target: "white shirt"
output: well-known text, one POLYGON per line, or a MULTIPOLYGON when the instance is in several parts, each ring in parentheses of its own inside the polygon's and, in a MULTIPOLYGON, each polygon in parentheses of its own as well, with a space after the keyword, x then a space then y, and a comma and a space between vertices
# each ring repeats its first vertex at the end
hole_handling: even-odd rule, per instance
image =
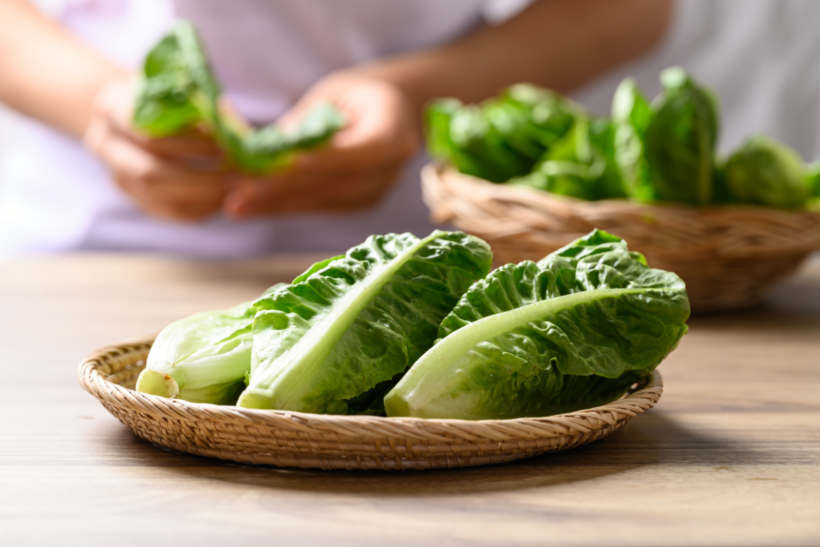
MULTIPOLYGON (((245 0, 230 3, 220 0, 176 0, 172 6, 159 0, 57 0, 53 11, 63 24, 118 61, 135 66, 176 15, 190 19, 198 26, 219 78, 242 114, 259 123, 274 120, 313 82, 331 70, 392 53, 443 43, 468 31, 482 19, 497 20, 517 10, 526 2, 410 0, 383 2, 364 0, 245 0)), ((141 212, 110 180, 103 166, 76 142, 36 123, 17 117, 0 128, 0 184, 0 256, 34 252, 85 249, 148 250, 196 256, 237 257, 292 250, 334 251, 353 245, 371 233, 409 230, 421 235, 431 229, 420 197, 418 171, 424 160, 423 154, 408 164, 399 183, 378 207, 365 213, 304 215, 237 221, 219 215, 203 223, 189 224, 154 219, 141 212)), ((633 75, 650 96, 658 91, 657 74, 663 67, 680 63, 721 96, 722 150, 737 144, 748 133, 761 132, 788 143, 808 158, 820 157, 820 76, 815 57, 820 48, 816 22, 820 20, 820 2, 809 0, 691 0, 680 4, 666 40, 652 52, 607 74, 580 90, 574 97, 594 112, 607 114, 613 90, 622 77, 633 75)))
MULTIPOLYGON (((41 0, 41 6, 60 20, 63 25, 118 62, 135 67, 176 16, 191 19, 200 31, 219 78, 239 111, 253 121, 272 122, 314 82, 329 71, 402 50, 420 48, 453 39, 484 19, 494 21, 514 12, 526 3, 519 0, 462 0, 445 3, 435 0, 372 2, 368 0, 246 0, 231 2, 220 0, 180 0, 170 3, 158 0, 41 0)), ((0 256, 34 252, 69 250, 144 250, 210 257, 248 256, 283 250, 338 250, 359 242, 370 233, 407 230, 422 234, 431 229, 418 187, 419 158, 407 166, 400 182, 378 207, 365 213, 300 215, 238 221, 219 215, 201 224, 158 220, 143 213, 111 182, 105 168, 77 142, 35 122, 16 117, 6 124, 11 134, 4 139, 0 167, 0 256)))

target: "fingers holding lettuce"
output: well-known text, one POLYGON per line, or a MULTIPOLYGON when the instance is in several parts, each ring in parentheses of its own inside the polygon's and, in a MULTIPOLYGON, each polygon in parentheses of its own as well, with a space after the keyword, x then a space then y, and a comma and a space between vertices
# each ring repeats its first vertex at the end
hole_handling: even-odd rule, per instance
POLYGON ((134 128, 131 122, 135 84, 133 78, 111 81, 102 88, 95 101, 91 121, 84 137, 86 145, 103 163, 111 173, 114 182, 146 212, 162 218, 185 221, 193 221, 205 218, 219 211, 228 190, 228 181, 223 165, 223 155, 211 137, 201 130, 193 127, 177 134, 154 138, 134 128))
POLYGON ((335 109, 343 123, 324 143, 293 155, 279 170, 237 178, 225 203, 225 210, 229 215, 240 218, 258 215, 311 211, 340 211, 360 209, 374 205, 396 179, 403 165, 416 151, 419 145, 419 132, 412 108, 400 89, 385 81, 353 72, 333 74, 318 82, 279 123, 284 134, 301 132, 303 127, 322 122, 318 118, 324 109, 335 109))
POLYGON ((332 74, 316 84, 280 121, 260 128, 251 127, 227 106, 194 27, 181 21, 147 53, 140 77, 114 81, 103 87, 95 104, 95 113, 85 138, 88 147, 107 165, 117 183, 147 213, 176 220, 201 220, 221 211, 237 219, 278 213, 357 210, 375 204, 396 178, 402 165, 418 149, 418 131, 408 102, 396 85, 352 71, 332 74))

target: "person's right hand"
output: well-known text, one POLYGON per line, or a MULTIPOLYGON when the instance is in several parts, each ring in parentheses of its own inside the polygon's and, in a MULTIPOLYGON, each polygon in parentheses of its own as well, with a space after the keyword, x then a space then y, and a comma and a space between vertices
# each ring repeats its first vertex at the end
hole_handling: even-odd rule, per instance
POLYGON ((219 211, 229 189, 222 155, 213 138, 201 131, 193 129, 183 134, 160 138, 150 138, 135 131, 131 124, 133 103, 136 92, 135 79, 120 79, 107 83, 96 97, 92 118, 84 135, 86 146, 107 165, 115 182, 147 213, 169 219, 190 221, 203 219, 219 211))

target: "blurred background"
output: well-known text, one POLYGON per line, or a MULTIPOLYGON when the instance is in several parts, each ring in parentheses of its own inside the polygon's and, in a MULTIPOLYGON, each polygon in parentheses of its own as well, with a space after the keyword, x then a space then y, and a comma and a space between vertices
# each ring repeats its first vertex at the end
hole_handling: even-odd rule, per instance
POLYGON ((424 103, 444 95, 475 103, 518 81, 529 81, 567 94, 594 114, 608 115, 617 83, 630 75, 650 99, 660 91, 659 71, 680 64, 720 99, 719 154, 727 154, 751 134, 765 134, 793 148, 806 162, 820 158, 820 71, 818 67, 820 3, 812 0, 541 1, 399 1, 375 4, 361 0, 301 2, 282 0, 205 1, 43 0, 30 3, 12 0, 3 6, 0 75, 0 159, 0 256, 80 250, 135 250, 208 257, 246 257, 285 251, 333 251, 353 245, 370 233, 407 230, 422 234, 432 228, 418 185, 420 167, 428 160, 419 133, 424 103), (350 122, 325 149, 309 154, 305 163, 264 178, 231 171, 215 177, 209 170, 191 170, 188 153, 199 146, 198 138, 176 143, 153 143, 128 127, 134 79, 147 52, 179 16, 191 20, 198 30, 231 109, 250 124, 265 124, 284 116, 294 120, 320 101, 338 104, 350 122))

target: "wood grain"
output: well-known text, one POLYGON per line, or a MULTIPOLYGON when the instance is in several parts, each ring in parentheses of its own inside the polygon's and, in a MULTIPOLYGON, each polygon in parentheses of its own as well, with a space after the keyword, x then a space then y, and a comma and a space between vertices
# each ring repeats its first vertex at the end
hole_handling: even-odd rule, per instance
POLYGON ((694 318, 690 333, 662 366, 666 388, 658 407, 610 438, 581 449, 507 465, 456 471, 401 473, 323 473, 239 466, 163 451, 136 439, 77 384, 76 365, 82 356, 98 346, 151 334, 178 316, 251 298, 272 282, 288 279, 314 257, 281 257, 263 261, 226 263, 164 259, 129 255, 79 255, 0 264, 0 414, 0 545, 226 545, 256 543, 292 545, 718 545, 818 545, 820 538, 820 267, 817 262, 770 295, 765 306, 742 313, 694 318))

